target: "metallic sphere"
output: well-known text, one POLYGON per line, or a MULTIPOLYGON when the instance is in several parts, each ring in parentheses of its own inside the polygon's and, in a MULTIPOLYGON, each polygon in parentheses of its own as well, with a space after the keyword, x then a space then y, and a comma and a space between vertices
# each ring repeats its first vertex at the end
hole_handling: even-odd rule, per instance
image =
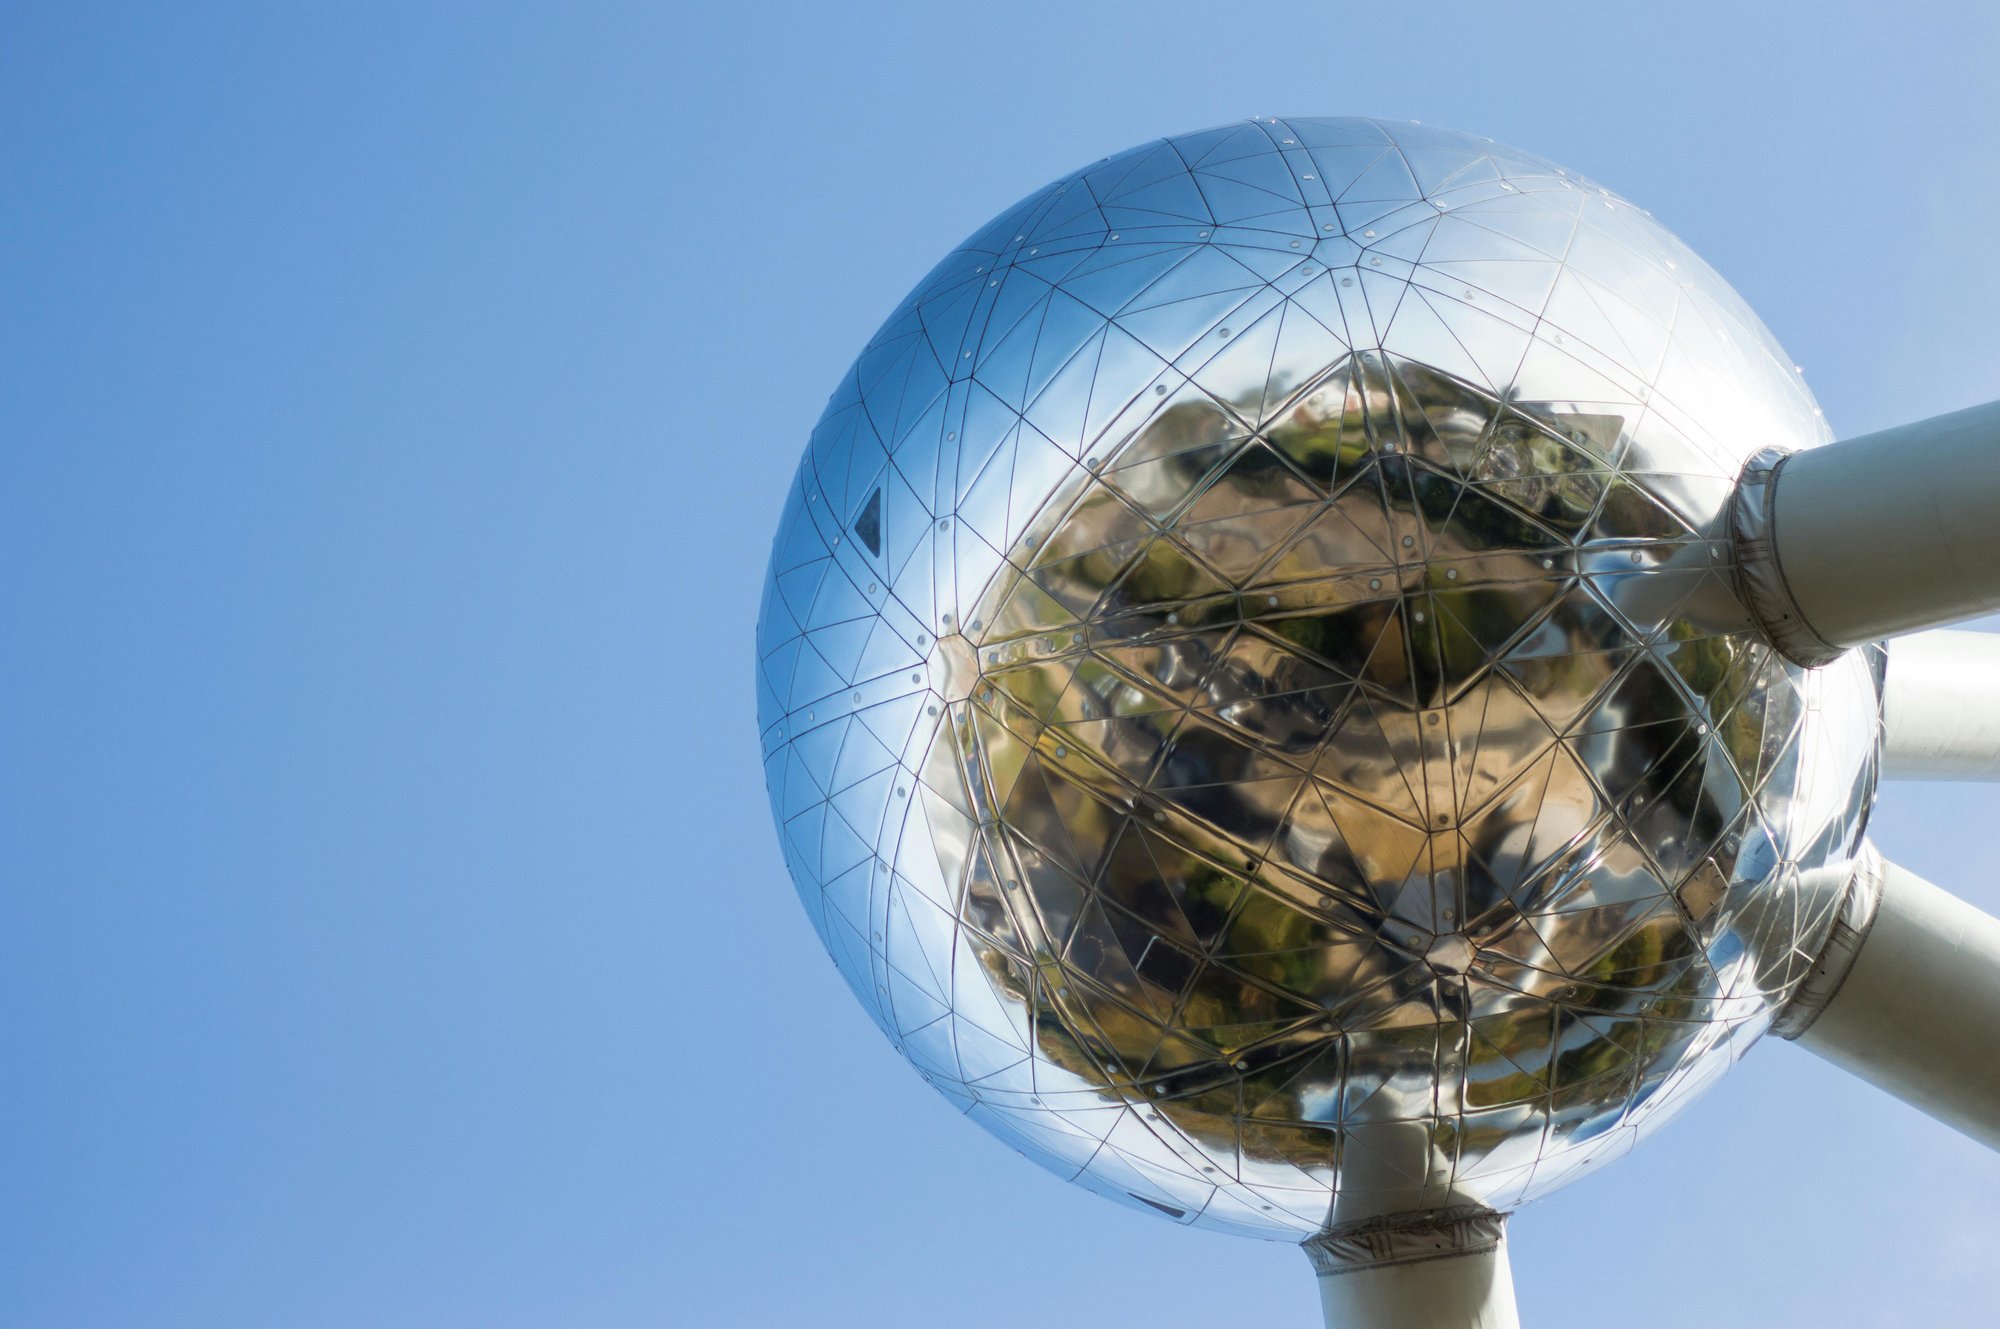
POLYGON ((1144 145, 1066 176, 1006 211, 933 269, 864 349, 815 428, 776 538, 757 642, 760 724, 771 802, 795 885, 839 970, 902 1055, 971 1119, 1063 1177, 1188 1223, 1279 1238, 1414 1209, 1515 1206, 1614 1158, 1700 1093, 1769 1025, 1828 931, 1874 789, 1879 652, 1804 671, 1734 619, 1727 504, 1738 470, 1762 447, 1809 448, 1830 437, 1793 365, 1729 286, 1639 207, 1530 155, 1431 127, 1350 119, 1256 120, 1144 145))

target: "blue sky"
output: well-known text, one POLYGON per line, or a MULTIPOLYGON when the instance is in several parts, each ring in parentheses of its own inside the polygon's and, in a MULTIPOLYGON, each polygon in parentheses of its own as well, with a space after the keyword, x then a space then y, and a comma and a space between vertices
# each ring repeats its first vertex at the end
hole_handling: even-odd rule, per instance
MULTIPOLYGON (((342 5, 11 5, 0 19, 0 552, 8 630, 0 639, 0 1326, 754 1326, 1315 1323, 1313 1280, 1297 1251, 1177 1229, 1060 1185, 952 1115, 854 1010, 795 902, 769 827, 755 748, 750 643, 769 535, 804 438, 850 357, 929 264, 1004 204, 1072 166, 1152 136, 1260 113, 1410 117, 1492 135, 1588 173, 1654 211, 1737 286, 1803 366, 1837 430, 1852 434, 2000 396, 1998 18, 1974 4, 1244 6, 1019 2, 1008 6, 342 5)), ((1513 1220, 1515 1270, 1528 1323, 1885 1325, 1976 1322, 2000 1299, 1999 1160, 1794 1048, 1771 1044, 1641 1151, 1513 1220)), ((2000 790, 1903 784, 1884 794, 1876 834, 1891 855, 1992 910, 2000 906, 1985 840, 2000 790)))

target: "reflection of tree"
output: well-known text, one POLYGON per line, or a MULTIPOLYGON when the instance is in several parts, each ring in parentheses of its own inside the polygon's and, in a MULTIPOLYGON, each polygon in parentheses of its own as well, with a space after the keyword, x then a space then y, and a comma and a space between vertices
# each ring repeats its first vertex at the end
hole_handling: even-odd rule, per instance
MULTIPOLYGON (((1442 1115, 1432 1138, 1469 1150, 1497 1149, 1553 1112, 1563 1130, 1608 1122, 1692 1045, 1717 983, 1682 915, 1632 900, 1650 872, 1663 892, 1699 869, 1726 883, 1731 861, 1662 867, 1638 843, 1665 860, 1665 836, 1708 836, 1732 791, 1708 776, 1706 725, 1747 783, 1770 769, 1796 728, 1798 698, 1755 645, 1674 621, 1656 645, 1640 641, 1576 575, 1579 542, 1682 534, 1643 490, 1610 468, 1616 417, 1577 417, 1576 436, 1444 380, 1347 364, 1306 391, 1256 438, 1198 397, 1172 404, 1055 503, 1072 505, 1023 581, 1075 617, 1014 615, 1007 664, 986 668, 1005 735, 989 738, 988 769, 1025 772, 983 820, 1025 921, 1023 955, 981 954, 998 991, 1036 1011, 1037 1054, 1116 1098, 1145 1097, 1192 1137, 1251 1156, 1332 1168, 1340 1103, 1382 1091, 1374 1111, 1442 1115), (1522 865, 1543 804, 1469 832, 1419 830, 1385 814, 1360 829, 1328 829, 1317 873, 1310 857, 1262 859, 1297 820, 1260 782, 1293 791, 1353 696, 1391 715, 1376 778, 1425 784, 1429 752, 1411 708, 1450 707, 1439 747, 1467 765, 1439 782, 1453 791, 1476 780, 1494 803, 1558 741, 1570 748, 1537 797, 1575 803, 1578 839, 1509 874, 1505 844, 1522 865), (1401 882, 1335 882, 1338 856, 1403 863, 1422 848, 1421 867, 1490 944, 1533 910, 1547 949, 1532 960, 1442 980, 1383 926, 1400 910, 1368 894, 1401 882), (1295 504, 1299 477, 1332 492, 1320 514, 1293 522, 1240 595, 1210 570, 1197 523, 1258 539, 1281 524, 1252 520, 1295 504), (1440 1097, 1386 1089, 1409 1079, 1440 1097), (1485 674, 1501 658, 1511 684, 1485 674)), ((1000 624, 1005 589, 990 595, 978 618, 1000 624)))

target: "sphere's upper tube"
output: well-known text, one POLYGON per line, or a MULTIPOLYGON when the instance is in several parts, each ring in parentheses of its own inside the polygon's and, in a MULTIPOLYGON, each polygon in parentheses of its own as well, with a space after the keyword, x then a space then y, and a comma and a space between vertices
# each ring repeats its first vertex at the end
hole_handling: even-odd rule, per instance
POLYGON ((1739 498, 1736 530, 1746 598, 1780 648, 1802 663, 1817 663, 1839 649, 2000 610, 2000 401, 1783 457, 1762 472, 1753 462, 1739 498))

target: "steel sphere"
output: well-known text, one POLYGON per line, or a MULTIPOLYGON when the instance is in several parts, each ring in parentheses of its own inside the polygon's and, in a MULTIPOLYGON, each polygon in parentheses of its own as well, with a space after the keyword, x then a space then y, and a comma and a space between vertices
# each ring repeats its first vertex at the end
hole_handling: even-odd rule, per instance
POLYGON ((771 803, 794 882, 827 948, 864 1007, 927 1081, 978 1124, 1062 1176, 1185 1223, 1289 1239, 1371 1216, 1462 1205, 1509 1209, 1615 1157, 1698 1095, 1768 1026, 1826 934, 1873 795, 1880 656, 1858 651, 1810 672, 1784 662, 1735 618, 1725 508, 1739 469, 1759 448, 1811 448, 1830 437, 1796 369, 1733 290, 1640 207, 1535 157, 1457 132, 1357 119, 1259 119, 1144 145, 1065 176, 1005 212, 939 263, 865 347, 814 430, 775 541, 758 634, 759 720, 771 803))

